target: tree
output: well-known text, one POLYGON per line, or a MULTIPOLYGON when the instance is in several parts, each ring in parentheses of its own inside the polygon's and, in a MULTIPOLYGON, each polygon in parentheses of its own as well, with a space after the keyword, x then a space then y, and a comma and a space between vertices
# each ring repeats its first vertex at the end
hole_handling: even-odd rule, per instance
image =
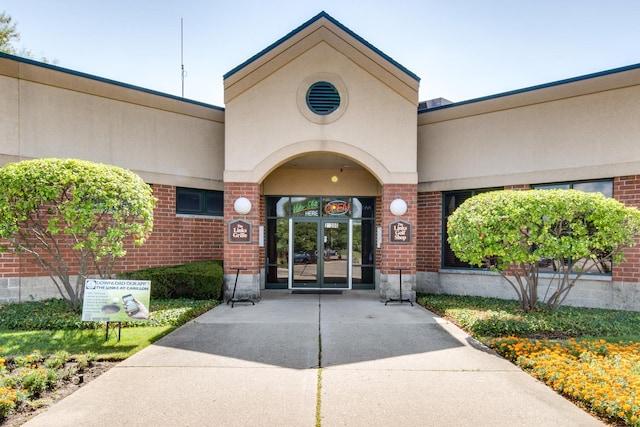
MULTIPOLYGON (((22 57, 27 59, 36 60, 31 51, 23 47, 18 50, 13 46, 12 41, 20 41, 20 34, 17 30, 17 23, 13 22, 13 18, 4 11, 0 13, 0 52, 22 57)), ((58 65, 58 60, 55 59, 51 60, 45 57, 39 59, 40 62, 49 63, 54 65, 58 65)))
POLYGON ((12 23, 12 17, 8 15, 4 12, 0 12, 0 52, 11 54, 15 54, 15 50, 12 45, 12 41, 20 41, 20 35, 17 31, 16 27, 16 23, 12 23))
POLYGON ((554 266, 545 295, 541 299, 547 308, 554 309, 560 306, 579 278, 587 271, 610 262, 618 263, 624 260, 623 248, 635 246, 635 238, 640 232, 640 211, 597 193, 589 193, 573 190, 531 190, 527 191, 499 191, 479 194, 467 200, 450 216, 447 224, 448 240, 453 251, 458 258, 473 265, 486 267, 501 274, 516 292, 522 309, 526 312, 536 310, 539 300, 540 267, 542 263, 550 263, 554 266))
POLYGON ((72 159, 39 159, 8 164, 0 169, 0 238, 7 239, 1 249, 6 250, 11 247, 18 253, 29 254, 47 271, 61 295, 75 311, 81 308, 85 280, 90 274, 105 278, 111 277, 115 260, 126 255, 125 242, 131 241, 135 245, 143 245, 153 226, 153 212, 155 201, 151 188, 135 173, 118 167, 72 159), (71 283, 72 274, 77 274, 75 283, 71 283))

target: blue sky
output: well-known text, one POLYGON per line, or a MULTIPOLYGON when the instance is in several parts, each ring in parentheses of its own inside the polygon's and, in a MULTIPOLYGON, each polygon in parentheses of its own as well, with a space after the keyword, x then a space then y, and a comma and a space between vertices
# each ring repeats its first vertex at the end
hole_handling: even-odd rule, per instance
POLYGON ((180 33, 180 20, 184 21, 184 97, 224 107, 222 75, 322 11, 327 13, 421 78, 420 100, 443 97, 456 102, 640 63, 640 1, 636 0, 476 0, 399 0, 375 1, 353 0, 243 0, 237 1, 153 0, 106 1, 84 0, 2 0, 0 8, 17 20, 22 39, 15 45, 30 50, 34 56, 57 60, 61 67, 179 96, 182 91, 180 33))

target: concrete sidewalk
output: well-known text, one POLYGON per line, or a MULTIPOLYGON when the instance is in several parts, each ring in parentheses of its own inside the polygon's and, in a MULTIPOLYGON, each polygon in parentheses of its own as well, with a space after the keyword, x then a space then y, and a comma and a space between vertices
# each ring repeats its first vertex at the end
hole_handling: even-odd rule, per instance
POLYGON ((374 291, 353 291, 338 295, 293 295, 286 291, 265 291, 261 302, 254 306, 242 304, 219 306, 123 362, 29 422, 26 426, 239 426, 474 426, 516 425, 521 426, 600 426, 604 425, 513 365, 477 343, 462 331, 417 305, 389 303, 386 307, 374 291))

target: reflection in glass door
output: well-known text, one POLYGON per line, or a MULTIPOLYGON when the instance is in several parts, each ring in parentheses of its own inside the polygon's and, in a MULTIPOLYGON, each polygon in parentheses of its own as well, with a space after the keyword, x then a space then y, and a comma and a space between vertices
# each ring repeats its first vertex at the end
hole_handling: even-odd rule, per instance
POLYGON ((318 280, 319 263, 318 260, 318 221, 302 221, 297 219, 293 221, 293 229, 291 241, 293 258, 291 265, 293 270, 292 279, 292 286, 296 288, 316 288, 320 287, 318 280))
POLYGON ((323 235, 321 239, 323 244, 322 275, 321 287, 326 288, 334 288, 349 289, 349 269, 350 249, 349 222, 345 221, 338 222, 329 220, 323 220, 322 225, 323 235))
POLYGON ((375 198, 292 196, 267 197, 266 240, 266 289, 318 289, 325 288, 348 289, 375 289, 375 198))
POLYGON ((291 222, 293 229, 291 242, 293 257, 292 264, 292 288, 330 288, 349 289, 349 270, 350 266, 349 259, 350 247, 349 222, 324 219, 303 220, 295 219, 291 222))

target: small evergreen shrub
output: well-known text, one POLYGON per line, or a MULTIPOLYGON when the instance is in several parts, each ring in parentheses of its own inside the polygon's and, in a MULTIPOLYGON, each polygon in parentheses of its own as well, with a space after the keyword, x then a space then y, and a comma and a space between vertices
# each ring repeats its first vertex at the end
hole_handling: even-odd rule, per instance
POLYGON ((214 299, 218 300, 222 298, 223 282, 222 261, 201 261, 188 264, 168 267, 157 267, 119 274, 119 278, 131 280, 151 280, 151 299, 179 298, 191 298, 200 300, 209 299, 214 299))

